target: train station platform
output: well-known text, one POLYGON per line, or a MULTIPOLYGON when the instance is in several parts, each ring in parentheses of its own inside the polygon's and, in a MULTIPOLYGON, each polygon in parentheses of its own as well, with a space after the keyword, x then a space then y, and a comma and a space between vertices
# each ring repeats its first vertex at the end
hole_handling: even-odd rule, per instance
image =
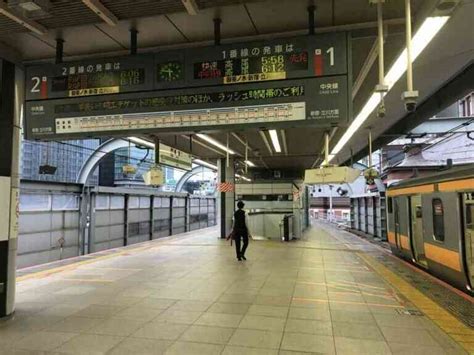
POLYGON ((352 354, 462 354, 474 351, 472 298, 442 285, 391 256, 386 250, 361 238, 327 224, 314 223, 301 240, 285 243, 270 241, 250 241, 247 261, 238 262, 228 241, 218 239, 218 229, 211 228, 33 268, 20 270, 18 275, 16 312, 11 319, 0 321, 0 354, 49 354, 72 353, 95 354, 305 354, 309 353, 352 354), (451 307, 442 304, 445 299, 450 299, 451 307), (442 287, 443 291, 431 292, 434 287, 442 287))

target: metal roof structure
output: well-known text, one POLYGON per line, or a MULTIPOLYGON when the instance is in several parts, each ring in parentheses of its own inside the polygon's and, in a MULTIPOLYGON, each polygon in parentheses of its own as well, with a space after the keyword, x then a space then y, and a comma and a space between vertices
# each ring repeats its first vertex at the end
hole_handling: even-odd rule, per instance
MULTIPOLYGON (((222 44, 261 38, 283 37, 308 33, 308 5, 316 5, 315 20, 316 32, 350 31, 352 36, 352 54, 353 80, 356 92, 353 98, 353 119, 372 93, 377 82, 377 64, 372 52, 376 42, 376 9, 366 0, 239 0, 138 0, 134 1, 120 0, 32 0, 25 3, 46 4, 42 10, 26 12, 18 0, 8 0, 3 6, 24 16, 46 32, 41 35, 0 13, 0 54, 22 64, 54 61, 57 37, 64 40, 64 57, 66 61, 94 57, 128 54, 130 47, 130 28, 137 28, 139 52, 213 44, 214 35, 213 19, 219 17, 222 21, 222 44), (103 12, 93 11, 102 5, 103 12)), ((426 99, 444 83, 454 78, 461 69, 471 64, 474 56, 473 0, 462 0, 443 29, 414 63, 415 88, 420 91, 420 102, 426 99)), ((244 130, 230 136, 230 146, 243 157, 245 147, 240 141, 248 141, 251 148, 250 159, 261 167, 303 169, 317 166, 321 161, 324 130, 308 127, 291 127, 284 130, 287 149, 280 154, 269 151, 258 129, 244 130)), ((371 128, 374 139, 380 136, 392 126, 405 117, 406 113, 400 97, 406 85, 403 76, 386 97, 387 116, 380 120, 373 113, 339 153, 333 163, 342 163, 367 146, 367 128, 371 128)), ((384 6, 385 34, 385 64, 387 69, 404 49, 404 1, 388 0, 384 6)), ((440 0, 412 0, 414 31, 440 0)), ((164 135, 159 138, 166 144, 188 151, 191 147, 189 137, 164 135)), ((192 153, 204 159, 213 159, 226 156, 208 148, 196 139, 192 153)), ((331 148, 335 145, 345 131, 345 126, 332 131, 331 148)), ((225 132, 207 132, 220 142, 225 143, 227 138, 225 132)))

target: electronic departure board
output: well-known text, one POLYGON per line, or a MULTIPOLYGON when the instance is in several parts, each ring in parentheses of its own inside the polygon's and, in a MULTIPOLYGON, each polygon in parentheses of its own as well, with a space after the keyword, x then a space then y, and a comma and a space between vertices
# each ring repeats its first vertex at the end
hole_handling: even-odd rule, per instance
POLYGON ((311 124, 330 126, 348 122, 350 94, 350 67, 348 59, 348 38, 346 33, 336 33, 214 46, 162 51, 157 53, 111 58, 94 59, 78 62, 31 66, 26 68, 26 122, 28 138, 45 139, 111 135, 121 135, 136 131, 183 130, 226 125, 311 120, 311 124))
POLYGON ((106 97, 102 96, 36 101, 27 102, 28 131, 32 137, 43 139, 54 137, 61 139, 75 138, 83 136, 122 135, 124 131, 139 133, 149 133, 153 131, 185 131, 209 128, 218 126, 243 124, 263 126, 268 123, 285 123, 291 121, 307 121, 316 126, 325 126, 336 124, 348 115, 347 97, 348 91, 346 78, 342 76, 335 77, 255 83, 251 88, 246 84, 237 85, 232 88, 220 86, 184 89, 177 95, 174 90, 164 90, 159 92, 123 94, 106 97))
POLYGON ((139 57, 129 56, 131 57, 112 58, 93 60, 77 63, 65 63, 57 65, 35 66, 27 67, 26 100, 37 100, 68 97, 90 96, 153 90, 154 77, 150 71, 154 63, 154 55, 145 55, 139 57))

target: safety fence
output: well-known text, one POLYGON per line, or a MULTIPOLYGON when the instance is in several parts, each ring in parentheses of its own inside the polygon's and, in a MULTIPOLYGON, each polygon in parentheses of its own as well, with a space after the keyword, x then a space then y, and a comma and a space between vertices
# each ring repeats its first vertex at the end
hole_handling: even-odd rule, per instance
POLYGON ((211 226, 216 225, 216 198, 196 196, 183 193, 157 192, 156 189, 138 188, 85 187, 78 184, 65 184, 23 181, 21 186, 19 231, 17 264, 19 268, 36 265, 117 247, 129 245, 211 226))
POLYGON ((385 195, 372 193, 358 196, 351 196, 350 201, 351 227, 352 230, 358 232, 385 240, 387 239, 386 222, 386 218, 385 195))

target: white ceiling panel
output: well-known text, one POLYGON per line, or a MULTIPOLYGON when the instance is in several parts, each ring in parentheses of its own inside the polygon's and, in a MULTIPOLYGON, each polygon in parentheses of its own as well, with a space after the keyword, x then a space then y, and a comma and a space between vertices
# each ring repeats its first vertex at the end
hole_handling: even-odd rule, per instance
POLYGON ((0 35, 0 41, 4 43, 8 46, 19 52, 24 60, 28 60, 42 58, 51 58, 55 56, 55 42, 43 37, 39 38, 34 34, 27 32, 19 33, 12 36, 5 34, 0 35))
MULTIPOLYGON (((281 32, 299 30, 307 28, 308 20, 308 14, 307 9, 308 5, 308 1, 304 0, 294 0, 292 1, 269 1, 247 4, 247 7, 251 16, 254 21, 259 33, 264 33, 281 32)), ((320 10, 316 11, 315 23, 320 24, 327 22, 327 16, 330 6, 328 8, 327 2, 322 2, 320 6, 320 10)))
POLYGON ((93 25, 84 25, 86 26, 74 27, 68 27, 57 31, 58 36, 52 35, 48 37, 53 40, 61 35, 64 40, 64 50, 66 55, 84 55, 96 53, 99 51, 108 52, 116 51, 121 49, 121 47, 93 25))
POLYGON ((190 16, 185 13, 178 13, 168 15, 170 19, 185 35, 191 41, 201 41, 212 40, 214 36, 214 29, 213 18, 218 17, 222 18, 221 31, 222 39, 230 38, 239 36, 246 36, 255 34, 252 24, 247 14, 243 5, 236 5, 234 6, 229 6, 218 9, 209 9, 200 11, 198 15, 190 16))
POLYGON ((138 36, 138 47, 153 47, 178 43, 182 42, 186 42, 186 40, 181 34, 165 16, 154 16, 152 17, 147 17, 126 21, 120 21, 117 26, 109 26, 106 24, 102 24, 98 25, 99 28, 124 47, 129 49, 130 34, 129 30, 134 27, 139 31, 138 36))

